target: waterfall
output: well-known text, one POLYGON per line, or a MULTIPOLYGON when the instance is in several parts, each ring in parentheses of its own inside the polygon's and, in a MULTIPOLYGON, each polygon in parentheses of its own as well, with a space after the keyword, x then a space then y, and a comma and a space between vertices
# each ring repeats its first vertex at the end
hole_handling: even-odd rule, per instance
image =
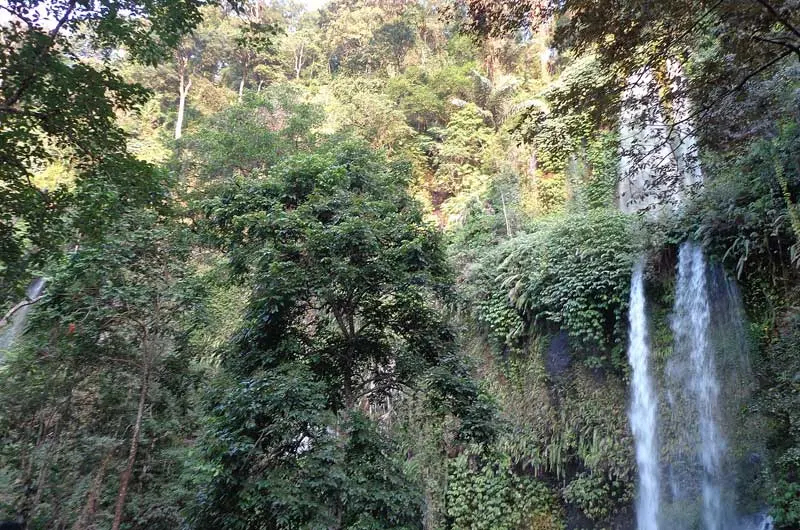
POLYGON ((652 70, 645 69, 635 73, 628 79, 627 86, 622 98, 623 103, 620 118, 620 175, 618 190, 620 209, 626 213, 655 209, 671 196, 673 192, 669 176, 677 173, 678 169, 669 143, 668 132, 661 109, 651 101, 651 94, 657 92, 657 85, 652 70))
MULTIPOLYGON (((682 66, 678 60, 668 59, 666 63, 670 89, 672 96, 671 120, 672 125, 669 130, 668 138, 677 169, 682 178, 684 187, 691 187, 702 183, 703 177, 698 158, 698 147, 692 117, 690 101, 686 96, 688 89, 682 66)), ((681 190, 677 190, 678 195, 676 200, 680 201, 681 190)))
MULTIPOLYGON (((741 300, 735 284, 729 280, 720 266, 709 265, 700 246, 690 241, 681 245, 672 320, 673 348, 665 363, 648 366, 649 348, 641 262, 634 267, 630 292, 628 357, 632 369, 630 422, 634 437, 639 487, 636 504, 637 530, 772 530, 772 521, 758 500, 756 488, 763 449, 763 420, 753 414, 741 415, 753 392, 753 381, 749 358, 749 342, 741 300)), ((685 78, 679 61, 667 60, 667 79, 672 98, 669 106, 662 105, 657 96, 659 90, 652 70, 642 69, 630 77, 622 97, 618 196, 620 209, 627 213, 645 212, 650 217, 678 213, 688 193, 702 185, 703 180, 685 78)))
POLYGON ((644 211, 659 212, 666 206, 676 209, 681 203, 687 191, 702 184, 703 176, 697 155, 698 148, 691 116, 691 103, 686 94, 686 80, 680 63, 675 60, 667 60, 667 77, 672 98, 669 113, 665 111, 657 95, 660 89, 653 71, 648 68, 637 71, 628 78, 625 90, 622 95, 622 107, 620 115, 620 153, 618 195, 620 209, 626 213, 644 211))
MULTIPOLYGON (((5 353, 10 349, 15 340, 23 330, 27 315, 31 308, 31 305, 25 305, 18 310, 11 318, 5 329, 0 329, 0 365, 3 362, 5 353)), ((26 297, 28 301, 34 300, 40 296, 44 288, 45 282, 45 278, 36 278, 28 287, 26 293, 26 297)))
POLYGON ((637 526, 639 530, 657 530, 659 502, 659 474, 658 451, 656 435, 657 407, 653 385, 648 366, 650 351, 647 326, 642 259, 634 267, 631 284, 629 319, 629 337, 628 356, 632 371, 632 400, 630 412, 630 419, 635 442, 635 451, 639 474, 639 488, 637 500, 637 526))
POLYGON ((702 248, 688 241, 680 247, 673 327, 676 351, 680 353, 688 352, 690 361, 690 388, 696 409, 700 439, 697 451, 702 465, 702 494, 704 529, 709 530, 722 530, 722 500, 720 472, 725 443, 718 424, 719 396, 720 390, 709 339, 710 313, 706 273, 706 264, 702 248))

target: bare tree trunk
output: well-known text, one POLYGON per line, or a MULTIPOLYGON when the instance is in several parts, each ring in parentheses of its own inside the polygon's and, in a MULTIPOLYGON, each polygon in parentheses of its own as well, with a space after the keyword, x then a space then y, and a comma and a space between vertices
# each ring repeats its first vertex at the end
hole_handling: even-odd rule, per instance
POLYGON ((181 72, 180 76, 179 99, 179 103, 175 129, 175 138, 176 140, 181 138, 184 118, 186 97, 187 97, 192 84, 191 78, 189 77, 187 82, 187 76, 185 72, 181 72))
POLYGON ((509 220, 507 212, 506 203, 504 198, 504 194, 505 193, 501 192, 501 197, 503 212, 506 228, 506 232, 508 237, 512 236, 511 235, 511 229, 509 220))
POLYGON ((238 93, 238 101, 241 103, 243 97, 243 93, 248 73, 248 60, 243 66, 242 72, 242 76, 240 81, 238 93))
POLYGON ((295 48, 295 79, 298 80, 300 79, 304 58, 304 43, 301 43, 299 51, 295 48))
POLYGON ((106 469, 115 451, 111 450, 102 461, 100 466, 93 480, 89 490, 86 503, 78 519, 73 527, 73 530, 85 530, 92 527, 97 509, 100 492, 105 475, 106 469))
POLYGON ((144 348, 145 352, 143 361, 142 378, 137 414, 132 435, 130 447, 126 467, 120 478, 120 485, 115 508, 115 514, 112 526, 112 530, 119 530, 122 520, 126 498, 130 481, 135 463, 138 450, 141 429, 148 390, 150 363, 149 356, 147 352, 147 345, 145 340, 144 348))

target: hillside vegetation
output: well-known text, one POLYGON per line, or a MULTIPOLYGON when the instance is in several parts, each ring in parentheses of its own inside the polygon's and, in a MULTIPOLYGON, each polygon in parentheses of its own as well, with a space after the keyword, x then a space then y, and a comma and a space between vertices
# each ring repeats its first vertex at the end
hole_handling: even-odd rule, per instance
MULTIPOLYGON (((635 528, 636 463, 628 413, 627 317, 632 265, 645 255, 657 374, 668 366, 677 246, 688 239, 702 243, 713 264, 738 283, 744 305, 750 384, 738 410, 751 427, 730 439, 732 455, 743 464, 741 514, 768 508, 778 529, 800 528, 800 5, 797 0, 647 1, 332 0, 316 11, 291 0, 148 0, 7 0, 0 7, 0 313, 0 365, 0 520, 23 517, 30 529, 535 530, 635 528), (662 215, 620 212, 621 100, 627 82, 647 66, 656 82, 641 100, 677 122, 681 97, 689 100, 705 185, 682 191, 681 209, 662 215), (35 278, 46 279, 42 294, 26 300, 26 289, 35 278), (14 318, 30 308, 20 335, 10 336, 14 318), (670 60, 681 66, 681 83, 671 83, 670 60)), ((663 195, 678 194, 678 183, 662 175, 663 195)))

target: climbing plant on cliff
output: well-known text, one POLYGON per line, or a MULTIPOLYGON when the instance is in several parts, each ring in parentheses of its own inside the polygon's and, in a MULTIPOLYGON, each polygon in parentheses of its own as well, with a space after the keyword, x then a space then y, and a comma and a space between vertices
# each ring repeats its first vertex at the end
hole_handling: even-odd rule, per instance
POLYGON ((544 219, 531 225, 526 233, 504 243, 480 262, 471 273, 477 283, 466 291, 473 297, 470 301, 478 319, 488 324, 494 336, 520 338, 529 333, 549 333, 560 328, 566 331, 579 343, 606 351, 622 342, 631 264, 636 248, 629 219, 620 214, 603 210, 594 210, 587 214, 577 214, 544 219))

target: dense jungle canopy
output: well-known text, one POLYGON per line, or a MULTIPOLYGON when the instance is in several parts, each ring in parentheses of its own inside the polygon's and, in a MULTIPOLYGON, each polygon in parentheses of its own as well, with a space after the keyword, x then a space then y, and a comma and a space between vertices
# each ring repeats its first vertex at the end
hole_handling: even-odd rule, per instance
MULTIPOLYGON (((688 440, 678 436, 683 395, 667 392, 678 365, 680 278, 675 273, 688 241, 708 258, 710 313, 740 320, 712 332, 725 451, 726 503, 741 521, 756 513, 780 530, 800 527, 800 0, 327 0, 0 0, 0 518, 10 529, 223 530, 566 530, 635 529, 641 460, 629 419, 633 376, 628 357, 632 269, 642 262, 655 384, 666 397, 658 405, 663 476, 692 490, 699 481, 673 475, 688 440), (621 183, 646 173, 647 208, 621 183), (674 164, 651 162, 664 148, 674 164)), ((673 489, 661 512, 662 530, 702 529, 702 503, 673 489)))

